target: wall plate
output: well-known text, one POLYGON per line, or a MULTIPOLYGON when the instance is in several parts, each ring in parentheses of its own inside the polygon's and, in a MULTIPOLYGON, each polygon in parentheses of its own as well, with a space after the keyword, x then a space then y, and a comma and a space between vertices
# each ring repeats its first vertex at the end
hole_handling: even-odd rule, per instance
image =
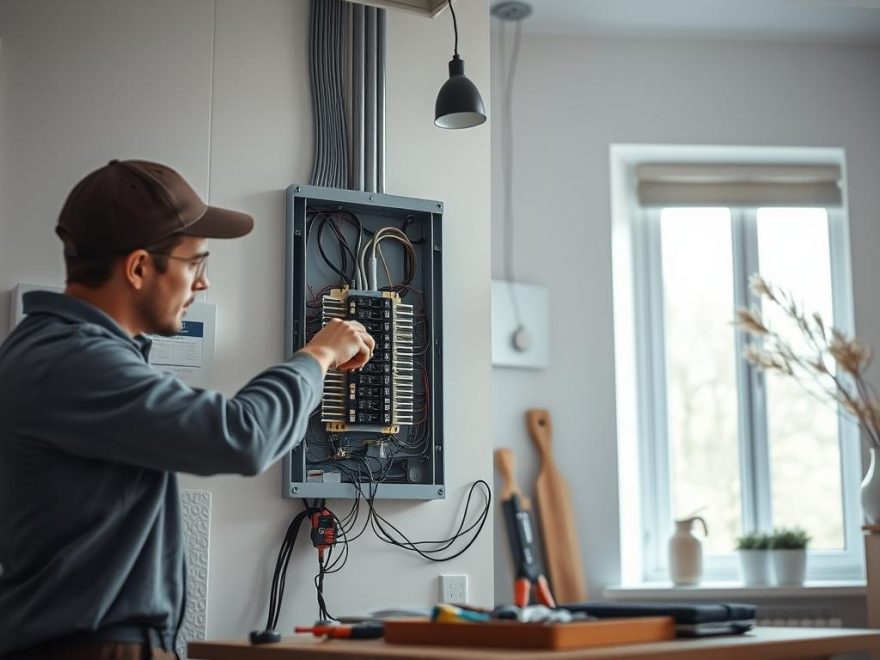
POLYGON ((549 364, 549 301, 547 287, 512 282, 504 280, 492 280, 491 288, 492 302, 492 366, 531 368, 547 368, 549 364))

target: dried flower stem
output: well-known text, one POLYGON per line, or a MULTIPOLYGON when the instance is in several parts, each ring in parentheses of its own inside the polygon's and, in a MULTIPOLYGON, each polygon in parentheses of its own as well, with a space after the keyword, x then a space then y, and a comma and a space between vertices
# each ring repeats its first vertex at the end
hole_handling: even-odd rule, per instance
POLYGON ((737 310, 737 327, 761 340, 761 347, 748 346, 744 354, 745 359, 758 368, 767 371, 775 371, 791 377, 810 394, 828 403, 833 402, 858 423, 866 438, 876 448, 880 448, 880 398, 872 384, 864 378, 873 358, 873 352, 855 337, 849 338, 836 328, 825 323, 818 312, 808 317, 790 293, 778 289, 756 274, 749 279, 752 292, 780 310, 798 329, 807 346, 806 351, 798 351, 776 330, 770 327, 757 308, 737 310), (814 389, 808 386, 810 382, 819 387, 824 397, 818 397, 814 389))

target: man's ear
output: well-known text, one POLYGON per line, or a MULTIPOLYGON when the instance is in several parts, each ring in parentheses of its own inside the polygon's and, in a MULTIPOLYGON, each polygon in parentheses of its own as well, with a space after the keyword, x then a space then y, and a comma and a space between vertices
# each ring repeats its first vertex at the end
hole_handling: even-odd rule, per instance
POLYGON ((123 272, 126 282, 136 290, 140 290, 144 286, 146 277, 153 271, 153 265, 149 253, 143 249, 139 249, 128 254, 123 261, 123 272))

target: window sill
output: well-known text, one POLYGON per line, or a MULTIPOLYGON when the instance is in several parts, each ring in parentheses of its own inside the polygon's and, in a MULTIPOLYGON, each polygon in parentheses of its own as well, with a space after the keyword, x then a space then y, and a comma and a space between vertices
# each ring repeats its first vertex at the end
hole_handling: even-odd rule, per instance
POLYGON ((770 586, 762 587, 748 586, 735 582, 707 582, 694 587, 676 587, 668 583, 656 583, 621 586, 613 585, 604 588, 603 593, 605 598, 621 601, 630 600, 698 600, 707 599, 730 600, 746 598, 769 599, 819 597, 823 598, 836 597, 840 598, 865 597, 867 589, 864 581, 855 580, 851 581, 824 581, 808 582, 801 586, 770 586))

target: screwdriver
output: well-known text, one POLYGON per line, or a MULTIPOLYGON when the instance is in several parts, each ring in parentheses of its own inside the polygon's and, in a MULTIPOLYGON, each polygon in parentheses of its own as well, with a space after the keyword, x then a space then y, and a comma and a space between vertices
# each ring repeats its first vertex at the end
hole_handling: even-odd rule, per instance
POLYGON ((365 622, 351 625, 319 625, 307 627, 295 627, 293 632, 300 633, 312 633, 316 636, 321 636, 331 638, 366 639, 382 638, 383 634, 384 628, 382 623, 372 622, 365 622))

